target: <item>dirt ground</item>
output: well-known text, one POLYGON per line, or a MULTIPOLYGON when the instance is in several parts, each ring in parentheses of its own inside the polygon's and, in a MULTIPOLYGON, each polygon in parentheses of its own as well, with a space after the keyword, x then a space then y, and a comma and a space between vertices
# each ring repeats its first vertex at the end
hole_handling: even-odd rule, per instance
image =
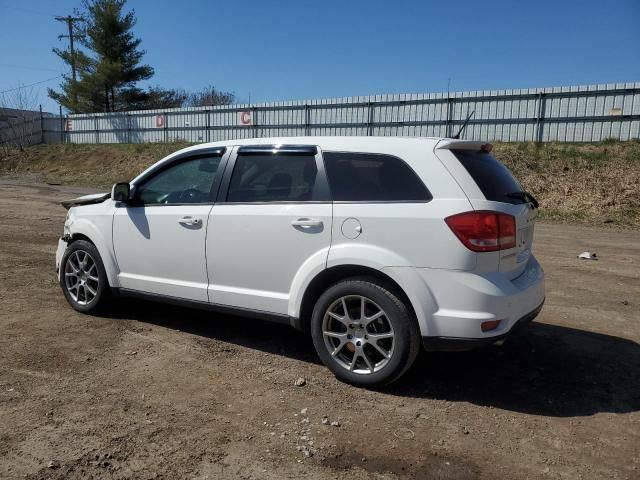
POLYGON ((54 251, 66 211, 57 202, 84 193, 83 189, 28 183, 8 178, 0 179, 0 478, 218 479, 345 478, 411 479, 640 478, 640 231, 538 224, 534 249, 547 274, 547 302, 540 317, 521 336, 507 341, 504 346, 466 353, 423 354, 405 378, 382 391, 362 390, 340 383, 319 363, 309 339, 289 328, 251 320, 134 301, 115 304, 110 314, 97 318, 74 312, 65 302, 54 275, 54 251), (600 261, 578 261, 575 255, 585 250, 597 251, 600 261), (294 386, 297 377, 307 378, 306 386, 294 386))

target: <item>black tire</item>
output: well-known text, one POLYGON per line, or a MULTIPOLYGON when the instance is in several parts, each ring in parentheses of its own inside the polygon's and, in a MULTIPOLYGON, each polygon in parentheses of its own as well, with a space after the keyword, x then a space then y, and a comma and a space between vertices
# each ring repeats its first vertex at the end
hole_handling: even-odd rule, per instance
POLYGON ((76 310, 83 313, 94 313, 104 309, 111 295, 111 291, 104 266, 98 251, 93 244, 85 240, 78 240, 68 245, 60 264, 60 269, 59 282, 65 297, 69 304, 76 310), (87 288, 96 292, 94 295, 86 290, 82 293, 82 288, 72 293, 67 284, 67 278, 68 264, 70 260, 75 269, 78 267, 78 258, 85 258, 83 254, 87 254, 95 266, 95 270, 92 270, 90 276, 99 279, 96 281, 84 279, 88 284, 87 288), (92 297, 87 301, 87 297, 92 297))
MULTIPOLYGON (((393 287, 373 278, 352 278, 341 281, 328 288, 317 301, 311 319, 311 332, 314 345, 321 360, 339 379, 355 386, 368 387, 377 387, 389 384, 401 377, 414 362, 420 350, 420 335, 417 322, 412 312, 402 299, 402 295, 394 291, 393 287), (343 352, 344 348, 334 357, 329 349, 334 347, 338 348, 343 340, 336 340, 326 339, 323 333, 325 322, 334 322, 327 315, 329 310, 346 296, 348 302, 358 301, 357 297, 364 297, 374 306, 384 311, 384 315, 380 321, 388 322, 393 333, 392 348, 390 357, 383 366, 384 358, 378 363, 371 362, 363 365, 364 358, 357 359, 354 364, 360 363, 363 367, 360 374, 350 370, 345 366, 345 360, 339 357, 347 357, 353 352, 352 363, 355 356, 356 346, 350 340, 345 346, 349 352, 343 352), (376 368, 371 371, 371 364, 376 368), (362 370, 369 370, 363 374, 362 370), (375 370, 380 363, 379 369, 375 370)), ((368 326, 363 331, 361 326, 355 326, 361 330, 352 330, 365 338, 368 326)), ((373 348, 362 342, 362 349, 373 348)), ((357 335, 347 338, 358 339, 357 335)))

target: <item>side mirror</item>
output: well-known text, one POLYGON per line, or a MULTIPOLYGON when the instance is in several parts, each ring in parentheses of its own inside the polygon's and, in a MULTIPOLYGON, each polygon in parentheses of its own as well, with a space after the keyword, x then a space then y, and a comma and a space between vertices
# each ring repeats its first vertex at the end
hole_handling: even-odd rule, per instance
POLYGON ((126 203, 130 200, 130 184, 126 182, 121 182, 113 185, 111 195, 111 197, 114 201, 126 203))

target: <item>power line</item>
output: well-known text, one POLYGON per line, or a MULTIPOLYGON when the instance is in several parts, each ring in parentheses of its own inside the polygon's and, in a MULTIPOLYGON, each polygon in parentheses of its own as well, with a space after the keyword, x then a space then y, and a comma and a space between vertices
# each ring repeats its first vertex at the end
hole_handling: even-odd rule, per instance
POLYGON ((18 7, 6 5, 0 5, 0 8, 8 9, 30 13, 47 16, 50 17, 55 17, 55 14, 54 14, 47 12, 39 11, 21 7, 18 7))
POLYGON ((9 92, 18 90, 42 84, 59 78, 63 75, 61 74, 54 77, 30 84, 5 90, 4 91, 0 91, 0 94, 8 93, 9 92))
POLYGON ((0 67, 7 68, 27 69, 30 70, 49 71, 63 73, 59 70, 61 69, 56 69, 41 67, 34 67, 21 65, 11 64, 0 63, 0 67))

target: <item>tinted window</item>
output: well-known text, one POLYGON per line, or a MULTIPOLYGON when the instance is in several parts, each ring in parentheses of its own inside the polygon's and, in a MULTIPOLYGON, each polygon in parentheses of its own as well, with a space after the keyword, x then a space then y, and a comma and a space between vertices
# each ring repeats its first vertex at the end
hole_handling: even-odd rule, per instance
POLYGON ((163 170, 136 188, 135 200, 144 204, 171 204, 194 203, 205 203, 210 201, 210 192, 217 174, 221 156, 199 156, 188 160, 182 161, 163 170))
POLYGON ((457 158, 474 180, 487 200, 511 203, 522 203, 523 200, 506 197, 505 194, 522 191, 522 187, 507 168, 489 153, 460 150, 452 150, 452 152, 457 158))
POLYGON ((432 198, 429 192, 417 175, 405 162, 398 158, 390 155, 340 152, 325 152, 323 154, 333 198, 336 201, 428 201, 432 198))
POLYGON ((301 202, 313 200, 314 191, 316 186, 317 170, 316 161, 314 155, 284 155, 280 154, 256 155, 240 153, 237 158, 231 180, 227 197, 227 202, 265 202, 286 201, 301 202))

